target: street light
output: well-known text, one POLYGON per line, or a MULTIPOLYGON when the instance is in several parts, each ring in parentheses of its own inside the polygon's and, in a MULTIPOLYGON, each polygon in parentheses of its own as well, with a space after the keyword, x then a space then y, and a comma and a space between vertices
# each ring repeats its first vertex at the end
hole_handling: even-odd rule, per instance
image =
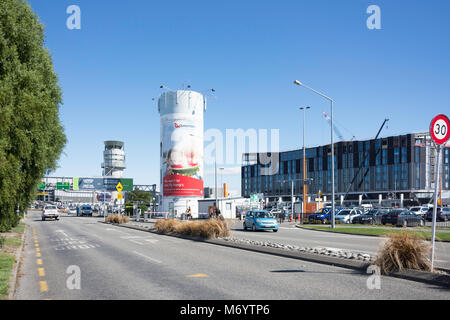
MULTIPOLYGON (((220 204, 222 204, 222 200, 224 196, 223 181, 223 170, 225 169, 224 167, 220 167, 219 169, 220 171, 221 181, 220 179, 222 188, 222 193, 220 201, 220 204)), ((221 207, 220 205, 219 208, 221 207)))
POLYGON ((335 229, 335 192, 334 173, 335 169, 334 162, 334 148, 333 117, 333 108, 334 100, 329 97, 313 89, 297 80, 295 80, 294 83, 296 85, 301 86, 321 96, 330 101, 331 105, 331 148, 332 170, 332 223, 331 227, 335 229))
POLYGON ((302 218, 302 222, 303 224, 304 214, 306 211, 306 198, 307 194, 306 189, 306 158, 305 139, 305 126, 306 110, 311 109, 309 108, 311 107, 308 106, 304 107, 300 107, 300 110, 303 110, 303 203, 302 218))

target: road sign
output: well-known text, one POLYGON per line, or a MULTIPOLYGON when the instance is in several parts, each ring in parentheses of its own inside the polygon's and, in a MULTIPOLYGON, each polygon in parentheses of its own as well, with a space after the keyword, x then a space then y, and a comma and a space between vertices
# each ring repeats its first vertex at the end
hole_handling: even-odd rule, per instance
POLYGON ((116 187, 116 189, 119 193, 122 192, 123 188, 122 184, 119 182, 116 187))
POLYGON ((430 133, 433 140, 437 145, 441 145, 448 141, 450 137, 450 122, 449 118, 445 115, 441 114, 435 117, 434 117, 432 121, 431 122, 430 129, 430 133))
POLYGON ((117 195, 117 199, 120 199, 121 201, 122 197, 122 193, 118 193, 117 195))
POLYGON ((39 187, 40 190, 44 190, 46 188, 46 184, 45 181, 41 181, 41 183, 39 187))

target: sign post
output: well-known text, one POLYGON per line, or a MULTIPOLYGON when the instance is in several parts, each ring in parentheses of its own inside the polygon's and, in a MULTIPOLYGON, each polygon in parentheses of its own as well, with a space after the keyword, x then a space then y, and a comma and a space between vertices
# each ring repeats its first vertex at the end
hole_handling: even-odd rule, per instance
POLYGON ((431 122, 430 129, 430 134, 432 139, 436 145, 436 164, 435 168, 434 191, 434 204, 433 208, 432 229, 432 236, 431 243, 432 241, 431 264, 431 271, 435 270, 434 269, 434 261, 435 241, 436 219, 438 202, 437 200, 438 192, 439 170, 441 146, 442 145, 447 142, 450 137, 450 121, 446 115, 441 114, 433 118, 431 122))

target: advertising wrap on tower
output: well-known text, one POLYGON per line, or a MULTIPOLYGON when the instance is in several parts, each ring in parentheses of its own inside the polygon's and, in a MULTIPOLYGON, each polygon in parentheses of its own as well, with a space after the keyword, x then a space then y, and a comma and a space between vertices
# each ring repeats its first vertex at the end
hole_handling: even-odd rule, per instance
POLYGON ((161 111, 161 171, 163 196, 184 197, 196 196, 203 197, 203 96, 195 92, 187 91, 179 91, 165 95, 164 106, 171 106, 161 111))

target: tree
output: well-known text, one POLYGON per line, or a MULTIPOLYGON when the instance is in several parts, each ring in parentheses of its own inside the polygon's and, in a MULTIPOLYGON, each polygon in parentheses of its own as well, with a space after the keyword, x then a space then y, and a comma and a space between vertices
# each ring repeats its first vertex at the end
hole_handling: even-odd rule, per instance
POLYGON ((0 5, 0 231, 5 231, 16 225, 19 219, 15 212, 18 205, 22 209, 28 207, 33 199, 39 183, 46 170, 56 168, 57 162, 66 142, 64 131, 59 119, 59 108, 62 101, 61 91, 49 52, 44 46, 44 28, 28 4, 23 0, 1 0, 0 5))

